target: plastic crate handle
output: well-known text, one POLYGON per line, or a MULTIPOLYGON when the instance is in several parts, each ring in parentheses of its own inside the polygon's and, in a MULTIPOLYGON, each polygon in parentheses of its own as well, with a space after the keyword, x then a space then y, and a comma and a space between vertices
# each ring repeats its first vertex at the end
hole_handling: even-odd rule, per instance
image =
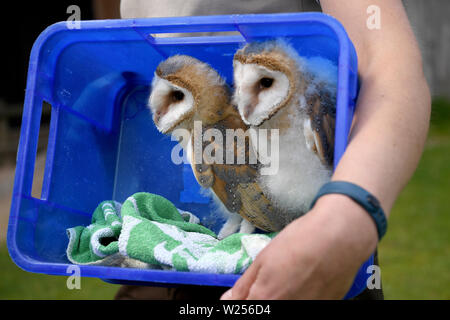
MULTIPOLYGON (((35 89, 34 82, 36 78, 35 76, 28 82, 25 97, 22 119, 22 124, 18 149, 16 159, 15 194, 27 196, 31 196, 38 143, 43 103, 43 98, 33 92, 35 89)), ((29 69, 36 67, 34 65, 30 65, 29 69)), ((29 74, 34 71, 29 70, 29 74)))

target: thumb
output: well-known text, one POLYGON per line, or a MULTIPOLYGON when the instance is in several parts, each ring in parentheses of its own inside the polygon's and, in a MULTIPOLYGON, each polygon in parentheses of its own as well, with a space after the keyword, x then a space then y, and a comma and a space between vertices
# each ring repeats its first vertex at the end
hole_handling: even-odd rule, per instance
POLYGON ((247 298, 251 287, 256 279, 260 266, 256 259, 251 265, 237 281, 232 288, 227 291, 221 296, 220 300, 243 300, 247 298))

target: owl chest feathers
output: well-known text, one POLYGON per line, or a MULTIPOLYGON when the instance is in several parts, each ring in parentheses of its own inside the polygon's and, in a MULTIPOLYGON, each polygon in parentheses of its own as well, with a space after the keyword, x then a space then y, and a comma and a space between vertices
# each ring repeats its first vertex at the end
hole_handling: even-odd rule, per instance
MULTIPOLYGON (((308 211, 310 203, 322 184, 329 180, 331 175, 331 170, 322 164, 320 160, 314 152, 307 146, 307 142, 303 130, 304 123, 308 116, 305 111, 305 100, 303 96, 299 96, 286 106, 271 118, 258 127, 262 129, 279 129, 279 158, 278 173, 271 175, 259 175, 259 183, 264 192, 276 208, 280 209, 283 215, 284 223, 286 224, 304 213, 308 211)), ((274 136, 268 133, 269 143, 273 143, 272 138, 274 136)), ((270 146, 267 150, 273 150, 270 146)))

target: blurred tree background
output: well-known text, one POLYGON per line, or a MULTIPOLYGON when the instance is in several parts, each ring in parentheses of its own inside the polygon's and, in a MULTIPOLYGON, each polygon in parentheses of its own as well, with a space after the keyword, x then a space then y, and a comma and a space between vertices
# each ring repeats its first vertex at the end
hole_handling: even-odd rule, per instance
MULTIPOLYGON (((405 0, 404 3, 423 52, 425 73, 433 93, 433 107, 429 135, 421 162, 415 174, 396 202, 389 223, 389 232, 380 244, 379 253, 385 297, 389 299, 450 299, 450 223, 448 201, 450 194, 450 21, 447 16, 450 12, 450 2, 446 0, 405 0)), ((80 290, 67 290, 65 277, 60 277, 28 273, 18 268, 10 259, 6 247, 6 234, 14 173, 15 156, 18 142, 29 54, 33 43, 41 31, 54 22, 68 20, 67 6, 75 4, 81 7, 81 20, 119 18, 119 0, 88 0, 74 1, 60 0, 56 2, 44 1, 13 4, 2 21, 2 33, 4 41, 1 64, 3 72, 0 81, 0 267, 5 275, 0 282, 0 299, 111 299, 118 287, 104 282, 98 279, 82 278, 80 290)), ((43 115, 38 158, 36 162, 36 185, 41 184, 45 160, 43 154, 48 133, 49 113, 43 115)))

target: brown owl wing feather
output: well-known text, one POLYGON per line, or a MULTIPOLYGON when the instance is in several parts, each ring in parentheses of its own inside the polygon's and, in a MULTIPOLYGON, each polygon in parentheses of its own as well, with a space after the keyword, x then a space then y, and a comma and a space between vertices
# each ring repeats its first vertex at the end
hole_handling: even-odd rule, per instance
POLYGON ((251 147, 247 136, 244 145, 238 144, 235 139, 232 146, 235 156, 233 164, 226 164, 225 139, 226 136, 225 129, 247 129, 238 115, 233 115, 209 127, 217 129, 222 132, 224 138, 223 145, 219 145, 217 141, 210 140, 204 142, 204 147, 213 145, 215 150, 223 149, 223 159, 222 163, 207 163, 207 159, 203 159, 203 164, 193 164, 192 167, 197 180, 204 188, 211 188, 216 195, 229 211, 237 213, 257 227, 266 231, 277 231, 282 228, 281 224, 277 221, 277 214, 270 202, 266 197, 258 184, 258 169, 259 163, 251 164, 249 160, 251 147), (241 152, 245 153, 245 162, 242 164, 237 164, 237 155, 241 152))
POLYGON ((212 187, 214 183, 214 175, 213 170, 211 164, 206 163, 203 161, 198 161, 196 152, 194 152, 194 143, 196 143, 194 140, 194 135, 191 135, 191 141, 192 141, 191 145, 193 149, 191 152, 192 156, 191 163, 191 167, 193 171, 195 177, 198 182, 203 188, 207 189, 212 187))
POLYGON ((313 94, 306 96, 307 106, 307 110, 310 120, 312 133, 314 137, 315 147, 313 149, 318 155, 323 164, 330 166, 333 165, 335 133, 336 107, 335 98, 331 96, 330 92, 324 88, 324 85, 319 84, 317 88, 318 90, 313 94))

